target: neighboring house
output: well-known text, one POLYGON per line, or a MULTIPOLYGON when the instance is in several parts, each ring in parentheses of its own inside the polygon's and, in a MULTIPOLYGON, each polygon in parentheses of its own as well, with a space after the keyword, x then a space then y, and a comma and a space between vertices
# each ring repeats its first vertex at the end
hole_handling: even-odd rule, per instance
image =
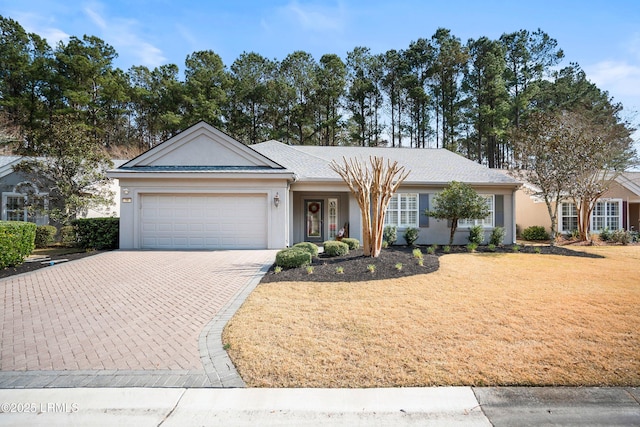
MULTIPOLYGON (((51 208, 49 196, 54 184, 42 187, 37 184, 41 180, 23 173, 14 171, 14 167, 20 163, 23 158, 19 156, 0 156, 0 190, 2 206, 0 220, 23 221, 33 222, 39 225, 45 225, 50 223, 49 212, 51 208)), ((90 209, 81 217, 119 216, 119 199, 118 195, 119 187, 117 181, 111 180, 110 189, 114 195, 114 203, 110 206, 100 209, 90 209)), ((114 166, 120 166, 126 162, 122 160, 114 160, 114 166)))
MULTIPOLYGON (((615 179, 610 188, 598 201, 591 216, 591 232, 598 233, 604 229, 615 230, 619 229, 640 230, 640 172, 624 172, 615 179)), ((531 226, 544 226, 549 232, 551 223, 546 203, 538 194, 539 190, 533 185, 526 183, 516 192, 516 210, 517 226, 520 231, 531 226)), ((569 201, 562 201, 558 211, 558 232, 563 233, 569 233, 577 229, 577 213, 575 204, 569 201)))
POLYGON ((343 158, 356 158, 366 161, 372 156, 383 157, 406 167, 410 174, 392 200, 387 212, 386 224, 399 226, 399 243, 403 243, 402 231, 408 227, 420 228, 418 244, 447 244, 449 235, 448 223, 422 214, 432 203, 433 197, 451 181, 462 181, 471 185, 486 198, 491 213, 482 221, 461 221, 454 242, 458 244, 467 243, 468 229, 473 224, 482 224, 488 234, 494 227, 502 226, 506 229, 505 244, 515 241, 514 194, 519 185, 516 180, 444 149, 417 149, 307 146, 289 146, 273 140, 248 147, 206 123, 200 122, 116 169, 109 171, 108 176, 119 180, 121 202, 120 249, 180 249, 283 248, 303 241, 320 242, 333 239, 346 223, 350 237, 361 239, 361 213, 356 200, 338 174, 328 166, 332 159, 341 162, 343 158))

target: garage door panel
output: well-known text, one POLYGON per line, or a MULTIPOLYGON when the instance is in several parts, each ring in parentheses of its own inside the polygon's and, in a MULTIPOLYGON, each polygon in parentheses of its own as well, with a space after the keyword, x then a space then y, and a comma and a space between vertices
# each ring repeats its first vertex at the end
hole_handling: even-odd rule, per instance
POLYGON ((250 249, 267 247, 267 199, 264 195, 142 195, 142 201, 140 241, 143 248, 173 249, 230 249, 235 248, 250 249))

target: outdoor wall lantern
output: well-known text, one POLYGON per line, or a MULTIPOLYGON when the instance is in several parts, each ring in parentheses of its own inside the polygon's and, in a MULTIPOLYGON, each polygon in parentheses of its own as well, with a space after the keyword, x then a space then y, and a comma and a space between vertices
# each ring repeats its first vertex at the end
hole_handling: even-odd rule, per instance
POLYGON ((280 198, 278 193, 276 193, 276 195, 274 197, 273 201, 276 208, 278 207, 280 202, 280 198))

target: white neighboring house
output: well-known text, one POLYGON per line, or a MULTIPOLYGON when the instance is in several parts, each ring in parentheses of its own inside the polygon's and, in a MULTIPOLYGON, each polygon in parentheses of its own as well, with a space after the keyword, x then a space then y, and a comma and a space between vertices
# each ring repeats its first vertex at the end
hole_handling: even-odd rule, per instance
POLYGON ((108 173, 109 177, 119 180, 121 205, 120 226, 120 249, 222 249, 283 248, 302 241, 321 242, 334 239, 341 228, 346 225, 350 236, 361 240, 361 215, 358 203, 338 174, 328 166, 332 160, 341 162, 343 158, 356 158, 366 161, 373 155, 397 162, 411 172, 392 199, 387 211, 386 224, 398 226, 399 243, 403 243, 402 234, 407 227, 419 228, 418 244, 447 244, 449 239, 448 222, 428 217, 422 213, 429 208, 434 196, 452 181, 465 182, 486 198, 490 213, 486 218, 476 221, 460 221, 454 244, 467 244, 468 228, 476 223, 482 225, 487 235, 496 227, 505 227, 505 243, 515 242, 515 192, 520 183, 514 179, 444 149, 377 148, 308 146, 291 146, 275 141, 246 146, 204 122, 200 122, 108 173))
MULTIPOLYGON (((39 188, 34 177, 14 171, 14 167, 21 162, 23 158, 19 156, 0 156, 0 177, 1 211, 0 220, 23 221, 33 222, 39 225, 46 225, 50 222, 48 212, 50 210, 49 201, 50 188, 39 188), (38 204, 39 209, 31 210, 27 207, 34 203, 38 204)), ((117 180, 112 179, 108 185, 114 196, 112 205, 101 209, 90 209, 82 216, 87 218, 111 216, 118 218, 120 210, 120 201, 117 196, 119 187, 117 180)), ((127 162, 124 160, 113 160, 113 164, 117 167, 127 162)))

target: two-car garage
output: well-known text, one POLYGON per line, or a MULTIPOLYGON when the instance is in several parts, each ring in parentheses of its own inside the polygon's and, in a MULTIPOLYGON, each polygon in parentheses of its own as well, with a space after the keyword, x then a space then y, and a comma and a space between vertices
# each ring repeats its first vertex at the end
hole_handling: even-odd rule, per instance
POLYGON ((268 203, 267 194, 141 194, 139 224, 140 247, 144 249, 262 249, 268 247, 268 203))

